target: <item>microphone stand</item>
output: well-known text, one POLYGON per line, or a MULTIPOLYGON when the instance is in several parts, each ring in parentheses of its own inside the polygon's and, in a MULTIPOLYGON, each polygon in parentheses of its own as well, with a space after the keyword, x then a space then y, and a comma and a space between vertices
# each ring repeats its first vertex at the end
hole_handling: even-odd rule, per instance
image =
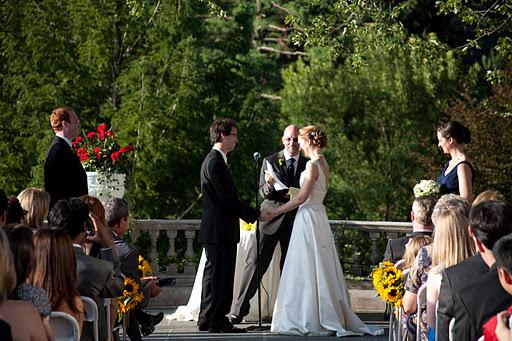
MULTIPOLYGON (((258 305, 258 326, 250 329, 253 331, 265 331, 270 329, 262 326, 261 307, 261 281, 260 256, 260 238, 259 219, 256 222, 256 231, 255 229, 256 239, 257 252, 256 259, 256 273, 258 281, 257 299, 258 305)), ((260 154, 256 152, 254 156, 255 168, 255 205, 257 209, 259 206, 259 164, 260 154)))

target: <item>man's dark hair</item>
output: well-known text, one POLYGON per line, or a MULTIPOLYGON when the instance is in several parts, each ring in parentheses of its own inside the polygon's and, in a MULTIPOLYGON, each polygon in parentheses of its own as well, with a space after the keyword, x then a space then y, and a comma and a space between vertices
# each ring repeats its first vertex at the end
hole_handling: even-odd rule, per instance
POLYGON ((72 240, 81 233, 85 232, 85 223, 89 218, 88 209, 85 203, 78 198, 70 198, 68 199, 61 199, 54 205, 48 216, 48 224, 52 229, 57 228, 65 230, 72 240))
POLYGON ((508 234, 512 233, 512 206, 510 203, 503 201, 485 201, 471 208, 470 219, 470 226, 472 231, 476 238, 486 246, 489 250, 493 249, 495 243, 502 237, 508 234))
POLYGON ((1 215, 7 210, 8 204, 8 200, 6 195, 4 191, 0 189, 0 215, 1 215))
POLYGON ((508 234, 498 240, 495 244, 493 248, 493 253, 496 260, 495 266, 498 268, 504 268, 508 273, 512 275, 512 234, 508 234))
POLYGON ((216 143, 221 141, 221 134, 227 136, 231 133, 232 127, 237 128, 236 123, 235 121, 229 118, 218 118, 211 124, 210 129, 210 141, 212 145, 216 143))

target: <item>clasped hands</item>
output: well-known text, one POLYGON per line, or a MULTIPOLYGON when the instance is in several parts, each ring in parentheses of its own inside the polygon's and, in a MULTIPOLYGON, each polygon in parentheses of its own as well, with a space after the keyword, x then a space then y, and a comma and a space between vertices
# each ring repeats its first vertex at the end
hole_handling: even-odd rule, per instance
POLYGON ((262 211, 261 209, 260 215, 258 220, 262 222, 268 221, 272 219, 277 215, 274 210, 267 209, 263 209, 262 211))

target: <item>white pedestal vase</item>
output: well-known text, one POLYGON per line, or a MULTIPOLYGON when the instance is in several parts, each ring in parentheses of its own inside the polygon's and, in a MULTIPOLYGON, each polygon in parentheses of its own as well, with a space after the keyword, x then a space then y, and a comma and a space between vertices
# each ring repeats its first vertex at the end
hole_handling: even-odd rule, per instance
POLYGON ((123 198, 125 191, 125 181, 126 175, 117 173, 111 174, 104 174, 96 172, 86 172, 87 176, 88 186, 88 194, 94 196, 102 200, 114 197, 119 198, 123 198))

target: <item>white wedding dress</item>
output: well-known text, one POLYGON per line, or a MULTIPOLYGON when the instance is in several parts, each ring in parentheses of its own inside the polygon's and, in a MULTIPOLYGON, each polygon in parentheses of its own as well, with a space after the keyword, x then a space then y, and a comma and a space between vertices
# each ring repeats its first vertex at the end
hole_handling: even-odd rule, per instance
MULTIPOLYGON (((288 335, 307 335, 322 336, 335 334, 339 337, 343 336, 369 334, 376 335, 382 335, 384 330, 365 325, 351 308, 349 295, 323 202, 325 196, 327 192, 327 180, 321 166, 313 161, 307 161, 314 163, 318 167, 319 175, 313 186, 310 196, 299 208, 295 219, 290 242, 278 290, 271 330, 276 333, 288 335)), ((302 187, 304 172, 299 179, 302 187)))

